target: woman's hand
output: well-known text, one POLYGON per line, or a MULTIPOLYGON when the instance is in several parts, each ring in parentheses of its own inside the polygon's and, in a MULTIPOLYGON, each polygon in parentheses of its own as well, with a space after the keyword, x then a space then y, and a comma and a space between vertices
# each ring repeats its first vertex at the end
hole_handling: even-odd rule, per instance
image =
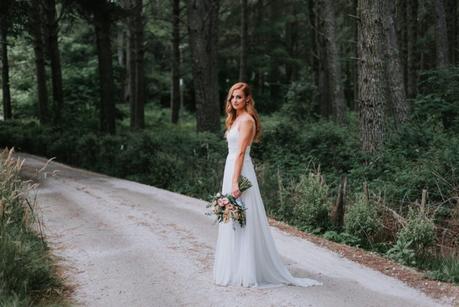
POLYGON ((241 192, 240 192, 238 183, 233 183, 232 186, 232 193, 231 193, 234 198, 239 198, 241 194, 241 192))

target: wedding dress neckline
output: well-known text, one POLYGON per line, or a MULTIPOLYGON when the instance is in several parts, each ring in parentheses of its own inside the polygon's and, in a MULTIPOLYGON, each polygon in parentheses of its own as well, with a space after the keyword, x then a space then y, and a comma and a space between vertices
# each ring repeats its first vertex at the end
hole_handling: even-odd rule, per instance
MULTIPOLYGON (((228 133, 232 130, 234 129, 232 128, 237 128, 238 125, 240 120, 239 121, 235 120, 231 126, 228 131, 228 133)), ((247 146, 250 147, 251 147, 252 143, 253 145, 253 140, 254 136, 252 136, 252 142, 247 146)), ((239 135, 239 129, 236 129, 236 131, 239 135)))

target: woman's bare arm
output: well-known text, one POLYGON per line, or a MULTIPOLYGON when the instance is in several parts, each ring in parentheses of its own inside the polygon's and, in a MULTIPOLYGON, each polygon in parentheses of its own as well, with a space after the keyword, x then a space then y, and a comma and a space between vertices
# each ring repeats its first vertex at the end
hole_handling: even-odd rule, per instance
POLYGON ((253 131, 253 119, 246 118, 246 119, 241 120, 240 126, 240 130, 239 149, 236 155, 234 170, 232 180, 232 193, 235 198, 239 197, 240 193, 238 185, 238 180, 241 173, 244 160, 245 153, 247 148, 251 142, 253 131))

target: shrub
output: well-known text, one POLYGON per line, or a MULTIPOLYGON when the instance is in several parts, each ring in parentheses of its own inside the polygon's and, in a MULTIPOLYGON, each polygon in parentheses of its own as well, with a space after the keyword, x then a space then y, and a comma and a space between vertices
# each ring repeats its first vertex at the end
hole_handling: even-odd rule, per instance
POLYGON ((382 222, 378 214, 376 206, 373 202, 367 200, 363 194, 358 194, 355 202, 350 206, 345 214, 344 219, 344 225, 346 232, 357 237, 364 243, 373 243, 375 237, 382 228, 382 222))
POLYGON ((415 252, 411 247, 413 242, 411 241, 407 241, 405 240, 407 239, 403 238, 398 240, 397 241, 394 246, 387 251, 386 254, 388 257, 402 264, 409 265, 415 265, 416 263, 416 257, 415 252))
POLYGON ((426 71, 421 74, 420 88, 420 92, 416 99, 414 107, 415 118, 422 121, 428 118, 441 123, 446 130, 458 132, 459 128, 459 107, 457 102, 459 101, 459 67, 450 67, 448 68, 426 71))
POLYGON ((453 256, 449 256, 449 257, 438 259, 431 261, 431 265, 434 269, 427 273, 428 276, 435 279, 448 282, 452 282, 459 283, 459 259, 453 256))
POLYGON ((288 118, 293 119, 300 121, 303 121, 309 118, 313 115, 317 108, 317 89, 311 76, 314 75, 310 73, 306 73, 302 79, 298 81, 293 81, 288 89, 286 96, 286 102, 282 106, 280 112, 286 115, 288 118))
POLYGON ((329 215, 330 204, 329 206, 328 191, 329 189, 320 173, 309 173, 309 175, 302 175, 297 183, 288 189, 293 193, 289 197, 296 202, 293 204, 294 222, 302 229, 312 230, 315 229, 326 230, 330 225, 329 215))
POLYGON ((323 235, 324 238, 328 240, 353 246, 358 246, 361 244, 361 240, 357 237, 348 233, 344 232, 339 233, 335 231, 326 231, 323 235))
POLYGON ((399 232, 397 235, 398 241, 407 242, 412 242, 411 246, 415 252, 417 256, 419 256, 425 253, 425 249, 433 245, 435 238, 435 226, 432 220, 429 219, 424 213, 420 212, 410 209, 408 216, 407 223, 399 232))

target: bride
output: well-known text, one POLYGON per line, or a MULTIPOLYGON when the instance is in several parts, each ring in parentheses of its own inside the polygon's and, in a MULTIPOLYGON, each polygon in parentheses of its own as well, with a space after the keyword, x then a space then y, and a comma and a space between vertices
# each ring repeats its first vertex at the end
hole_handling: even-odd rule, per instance
POLYGON ((274 243, 270 230, 250 154, 250 148, 253 141, 258 142, 260 134, 260 124, 258 115, 254 107, 254 103, 249 86, 245 83, 236 83, 229 90, 226 103, 226 131, 225 135, 228 143, 228 154, 225 166, 222 190, 223 194, 230 193, 235 197, 240 198, 246 207, 246 224, 243 228, 237 223, 228 222, 219 224, 218 238, 216 247, 214 269, 214 279, 216 284, 221 286, 268 287, 277 286, 282 284, 303 286, 322 285, 317 281, 306 278, 296 278, 291 275, 283 263, 274 243), (242 175, 247 177, 253 186, 241 194, 238 185, 238 179, 242 175))

